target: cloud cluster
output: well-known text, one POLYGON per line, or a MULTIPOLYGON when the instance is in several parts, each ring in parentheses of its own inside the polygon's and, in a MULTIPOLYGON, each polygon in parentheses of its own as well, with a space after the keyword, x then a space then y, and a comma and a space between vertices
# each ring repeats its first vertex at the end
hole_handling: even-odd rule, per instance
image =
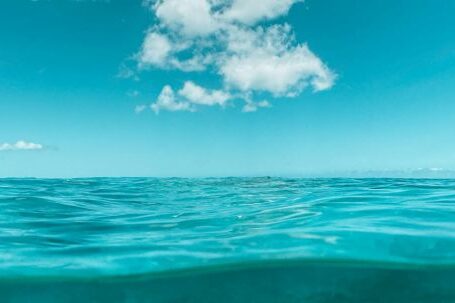
POLYGON ((150 108, 157 113, 162 110, 177 111, 194 111, 201 106, 225 106, 228 102, 238 99, 244 102, 243 112, 255 111, 258 107, 266 107, 270 105, 268 101, 254 101, 260 96, 270 98, 298 96, 307 86, 316 91, 329 89, 334 83, 335 75, 307 46, 296 41, 291 26, 286 23, 273 24, 272 20, 285 16, 294 4, 303 0, 149 0, 144 3, 155 14, 156 22, 148 31, 137 58, 139 69, 155 68, 184 71, 190 76, 195 72, 206 72, 219 76, 222 87, 218 89, 205 88, 189 80, 176 92, 169 84, 163 88, 155 103, 150 108))
POLYGON ((0 151, 18 151, 22 150, 27 151, 37 150, 41 150, 44 148, 43 145, 39 144, 20 140, 15 143, 4 143, 0 144, 0 151))

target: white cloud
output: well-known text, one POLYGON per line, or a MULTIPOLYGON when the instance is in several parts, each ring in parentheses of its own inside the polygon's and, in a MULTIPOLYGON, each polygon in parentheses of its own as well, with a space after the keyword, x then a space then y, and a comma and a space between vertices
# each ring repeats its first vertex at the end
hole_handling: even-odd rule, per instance
POLYGON ((165 36, 155 32, 149 32, 146 36, 143 44, 142 51, 140 55, 140 62, 145 65, 148 64, 158 66, 163 66, 166 61, 169 54, 171 53, 172 47, 170 40, 165 36))
POLYGON ((191 80, 192 74, 188 74, 189 78, 182 89, 175 93, 170 86, 165 86, 152 109, 156 112, 163 110, 175 111, 180 110, 193 111, 202 105, 210 106, 223 105, 230 100, 243 99, 245 103, 243 111, 250 112, 262 107, 260 102, 253 101, 255 97, 268 94, 267 98, 286 97, 296 97, 306 88, 310 87, 315 92, 329 89, 333 86, 336 76, 319 57, 310 50, 306 43, 298 43, 295 39, 291 26, 287 24, 278 24, 262 23, 286 15, 294 4, 303 0, 148 0, 147 4, 157 17, 157 22, 147 34, 138 57, 139 67, 153 66, 159 68, 179 70, 185 72, 205 72, 218 75, 223 86, 219 89, 209 90, 197 85, 191 80), (234 98, 234 96, 246 96, 249 98, 234 98))
POLYGON ((35 143, 23 141, 24 140, 21 140, 11 144, 10 143, 6 143, 0 144, 0 151, 19 151, 23 150, 24 151, 41 150, 44 148, 43 145, 35 143))
MULTIPOLYGON (((196 105, 203 106, 213 106, 215 105, 224 106, 228 100, 233 97, 228 93, 220 90, 210 90, 202 87, 190 81, 187 81, 182 88, 175 93, 171 86, 167 85, 163 88, 156 102, 151 105, 151 109, 158 114, 161 110, 174 111, 196 111, 196 105)), ((143 111, 142 107, 139 107, 139 112, 143 111)))
POLYGON ((313 85, 315 90, 321 90, 332 85, 334 77, 325 65, 305 46, 299 46, 280 54, 271 53, 258 49, 249 54, 243 55, 237 55, 230 57, 221 65, 220 72, 224 79, 227 85, 243 91, 262 91, 271 93, 276 96, 293 96, 298 93, 309 84, 313 85))
POLYGON ((234 0, 232 4, 223 14, 224 18, 231 21, 235 21, 251 25, 255 23, 264 19, 273 19, 283 15, 286 15, 293 4, 299 2, 303 2, 303 0, 260 0, 262 1, 254 0, 234 0))
POLYGON ((223 106, 231 97, 230 94, 220 90, 208 90, 202 87, 197 85, 190 81, 186 81, 182 89, 178 92, 180 96, 184 97, 190 102, 194 104, 205 105, 211 106, 214 105, 219 105, 223 106))
POLYGON ((189 102, 182 102, 177 100, 174 92, 172 88, 167 84, 162 90, 156 102, 151 105, 151 109, 156 113, 160 113, 160 110, 175 111, 192 111, 195 109, 192 109, 189 102))
POLYGON ((232 52, 219 64, 219 72, 228 86, 245 92, 259 91, 268 92, 276 96, 294 96, 307 86, 312 85, 314 90, 319 91, 333 86, 334 75, 322 62, 319 58, 312 53, 306 45, 293 45, 293 38, 290 33, 291 29, 288 24, 271 26, 265 29, 259 27, 255 30, 238 29, 231 32, 228 42, 228 49, 232 52))
POLYGON ((169 62, 169 65, 176 69, 186 72, 198 71, 202 71, 205 70, 210 59, 211 58, 200 55, 196 55, 191 58, 186 60, 180 60, 175 58, 171 58, 169 62))
POLYGON ((156 15, 164 25, 175 31, 177 31, 189 36, 206 35, 212 33, 218 29, 219 25, 213 16, 211 10, 211 3, 207 0, 160 0, 162 1, 157 1, 153 7, 156 15))
POLYGON ((164 69, 178 69, 186 72, 195 71, 203 71, 211 59, 209 55, 194 54, 189 58, 180 58, 174 55, 190 49, 192 45, 191 41, 186 41, 183 39, 178 39, 178 41, 174 41, 166 35, 152 30, 148 32, 144 41, 141 51, 138 56, 139 68, 142 69, 152 66, 164 69))

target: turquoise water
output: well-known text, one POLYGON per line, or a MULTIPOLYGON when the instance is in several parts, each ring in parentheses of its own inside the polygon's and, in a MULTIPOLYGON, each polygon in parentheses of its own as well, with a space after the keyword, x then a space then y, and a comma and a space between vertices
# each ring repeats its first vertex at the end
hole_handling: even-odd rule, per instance
POLYGON ((455 180, 379 179, 315 179, 237 178, 208 179, 98 178, 94 179, 0 179, 0 302, 455 302, 455 180))

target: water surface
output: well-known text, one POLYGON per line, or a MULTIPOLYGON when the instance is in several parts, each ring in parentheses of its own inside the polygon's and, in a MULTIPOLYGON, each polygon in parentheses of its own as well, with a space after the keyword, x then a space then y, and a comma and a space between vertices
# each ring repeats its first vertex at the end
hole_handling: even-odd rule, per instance
POLYGON ((277 302, 455 302, 455 184, 455 180, 382 179, 298 179, 262 178, 177 179, 131 178, 99 178, 95 179, 0 179, 0 302, 277 302))

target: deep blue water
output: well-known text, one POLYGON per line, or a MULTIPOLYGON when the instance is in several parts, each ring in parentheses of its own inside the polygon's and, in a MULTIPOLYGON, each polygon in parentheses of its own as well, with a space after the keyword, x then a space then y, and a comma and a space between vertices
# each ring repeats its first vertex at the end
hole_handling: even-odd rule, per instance
POLYGON ((92 179, 0 179, 0 302, 455 302, 455 180, 381 179, 293 179, 271 178, 225 178, 215 179, 96 178, 92 179))

